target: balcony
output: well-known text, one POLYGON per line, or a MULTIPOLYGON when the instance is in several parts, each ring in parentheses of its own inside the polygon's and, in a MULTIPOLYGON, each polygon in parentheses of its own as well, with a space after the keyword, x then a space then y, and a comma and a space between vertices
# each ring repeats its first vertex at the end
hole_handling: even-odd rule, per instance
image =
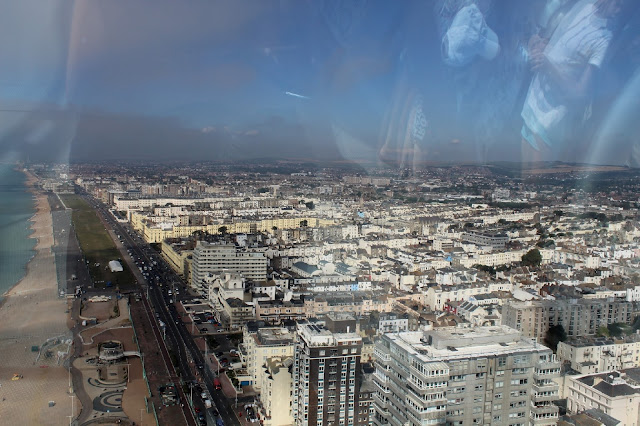
POLYGON ((540 426, 549 426, 553 425, 554 426, 557 424, 558 419, 557 415, 556 417, 544 418, 535 418, 535 416, 531 416, 529 424, 531 425, 540 426))
POLYGON ((558 389, 558 384, 551 380, 549 382, 535 381, 534 380, 533 387, 533 391, 536 392, 554 391, 558 389))
POLYGON ((394 417, 397 419, 401 419, 403 422, 406 417, 406 414, 401 412, 397 409, 395 405, 391 404, 389 404, 389 406, 388 410, 390 414, 390 416, 394 417))
POLYGON ((385 426, 390 424, 388 419, 386 416, 383 418, 380 417, 374 414, 374 415, 370 417, 372 424, 378 426, 385 426))
POLYGON ((380 414, 388 417, 389 415, 389 411, 387 405, 387 404, 379 395, 375 394, 373 396, 373 405, 375 409, 375 411, 379 412, 380 414))
POLYGON ((446 416, 446 409, 443 409, 435 411, 420 411, 413 408, 412 406, 408 405, 406 410, 408 415, 412 418, 419 424, 421 424, 423 420, 429 420, 440 419, 440 418, 444 419, 446 416))
POLYGON ((546 395, 542 393, 534 392, 533 391, 532 400, 534 403, 545 402, 549 402, 554 401, 559 399, 559 394, 556 392, 546 395))
MULTIPOLYGON (((553 417, 557 418, 559 409, 557 406, 549 403, 548 405, 531 405, 531 416, 533 420, 537 416, 541 416, 546 414, 550 414, 552 418, 553 417)), ((545 419, 549 420, 549 417, 545 419)))
POLYGON ((553 371, 548 371, 546 372, 537 368, 536 368, 533 375, 535 380, 536 379, 548 379, 552 378, 557 377, 560 375, 560 368, 551 370, 553 371))
POLYGON ((388 354, 378 350, 379 349, 375 349, 374 352, 374 357, 378 360, 382 362, 387 363, 391 360, 391 358, 390 354, 388 354))
POLYGON ((540 369, 545 368, 552 368, 559 369, 561 366, 555 355, 554 354, 553 359, 552 359, 548 361, 540 361, 536 364, 536 368, 540 369))
POLYGON ((380 383, 386 383, 390 380, 388 376, 384 375, 380 375, 377 371, 373 373, 373 378, 376 380, 380 383))
POLYGON ((385 394, 390 394, 391 390, 387 387, 389 386, 384 386, 374 380, 374 383, 376 386, 380 391, 381 392, 385 394))
POLYGON ((407 391, 406 390, 403 386, 399 384, 394 380, 389 380, 388 385, 390 389, 394 391, 396 395, 403 395, 407 391))

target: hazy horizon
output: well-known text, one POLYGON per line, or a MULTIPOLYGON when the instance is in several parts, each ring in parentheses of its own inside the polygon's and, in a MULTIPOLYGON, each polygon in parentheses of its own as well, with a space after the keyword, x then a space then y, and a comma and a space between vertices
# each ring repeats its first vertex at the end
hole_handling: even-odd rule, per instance
MULTIPOLYGON (((537 75, 531 61, 530 40, 539 34, 564 36, 562 16, 570 16, 590 0, 565 2, 555 13, 559 17, 549 29, 540 29, 549 7, 544 1, 520 3, 504 0, 468 0, 469 7, 456 9, 454 0, 397 3, 326 0, 312 3, 286 0, 229 2, 114 1, 106 3, 63 1, 44 5, 34 0, 0 5, 3 62, 8 65, 0 71, 0 146, 12 157, 62 161, 122 158, 160 160, 167 158, 233 160, 266 156, 399 164, 412 167, 423 162, 529 161, 523 150, 523 115, 537 75), (476 13, 480 33, 461 35, 460 28, 470 28, 465 13, 476 13), (486 32, 494 32, 496 44, 486 38, 486 32)), ((552 93, 551 101, 565 109, 563 134, 546 129, 553 143, 549 159, 600 164, 639 165, 638 122, 640 82, 640 21, 637 8, 629 1, 623 14, 589 24, 600 25, 595 42, 603 46, 588 86, 571 94, 552 93)))

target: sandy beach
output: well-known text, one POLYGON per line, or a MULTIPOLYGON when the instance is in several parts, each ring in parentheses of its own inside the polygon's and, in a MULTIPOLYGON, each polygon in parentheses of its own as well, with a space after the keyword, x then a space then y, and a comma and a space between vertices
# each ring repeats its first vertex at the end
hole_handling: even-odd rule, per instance
MULTIPOLYGON (((35 425, 57 425, 68 424, 71 413, 72 399, 69 393, 69 372, 58 358, 59 351, 64 352, 71 333, 68 327, 67 300, 58 297, 55 261, 52 247, 54 243, 51 215, 46 195, 32 189, 36 202, 37 210, 32 219, 32 237, 37 239, 34 256, 27 266, 26 276, 6 294, 6 298, 0 309, 0 405, 0 417, 4 424, 35 425), (33 346, 42 347, 46 340, 56 338, 48 351, 31 350, 33 346), (11 380, 15 373, 23 377, 19 380, 11 380), (50 406, 50 400, 55 404, 50 406)), ((28 185, 33 186, 38 179, 27 173, 28 185)), ((74 412, 79 413, 78 401, 75 397, 74 412)))

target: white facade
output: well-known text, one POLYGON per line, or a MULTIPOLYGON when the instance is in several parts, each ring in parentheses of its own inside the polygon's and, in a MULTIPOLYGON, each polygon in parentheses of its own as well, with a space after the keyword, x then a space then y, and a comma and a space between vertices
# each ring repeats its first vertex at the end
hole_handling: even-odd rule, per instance
POLYGON ((635 380, 638 372, 635 368, 634 379, 629 380, 626 375, 616 371, 612 371, 599 374, 568 377, 567 404, 567 412, 572 413, 578 413, 593 408, 598 409, 621 422, 623 426, 637 426, 639 422, 640 388, 635 380))
POLYGON ((571 368, 582 374, 591 374, 614 370, 640 367, 640 342, 627 342, 610 340, 604 344, 600 343, 596 344, 594 343, 590 344, 581 342, 577 342, 573 344, 569 342, 559 342, 557 350, 557 354, 560 361, 571 363, 571 368))
POLYGON ((520 333, 507 327, 476 327, 472 329, 441 329, 437 331, 386 334, 376 344, 373 380, 375 385, 373 425, 430 425, 441 424, 454 425, 489 424, 556 425, 558 418, 558 408, 551 402, 558 398, 558 386, 552 378, 559 376, 560 366, 550 350, 521 337, 520 333))
POLYGON ((243 251, 232 245, 227 245, 211 244, 199 241, 196 246, 192 254, 193 260, 192 265, 192 281, 191 285, 196 288, 201 288, 205 278, 210 273, 219 273, 223 271, 227 271, 239 273, 245 278, 249 280, 262 281, 266 280, 267 259, 263 253, 243 251))

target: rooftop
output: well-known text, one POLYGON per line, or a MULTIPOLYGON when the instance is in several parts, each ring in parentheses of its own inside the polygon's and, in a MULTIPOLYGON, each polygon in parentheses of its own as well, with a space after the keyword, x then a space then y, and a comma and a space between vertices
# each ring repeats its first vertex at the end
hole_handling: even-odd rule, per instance
POLYGON ((549 349, 529 339, 523 338, 519 332, 506 326, 490 326, 486 327, 465 328, 451 327, 423 332, 404 332, 393 334, 385 334, 384 338, 389 340, 409 353, 426 362, 494 356, 513 354, 515 351, 524 353, 550 351, 549 349))

